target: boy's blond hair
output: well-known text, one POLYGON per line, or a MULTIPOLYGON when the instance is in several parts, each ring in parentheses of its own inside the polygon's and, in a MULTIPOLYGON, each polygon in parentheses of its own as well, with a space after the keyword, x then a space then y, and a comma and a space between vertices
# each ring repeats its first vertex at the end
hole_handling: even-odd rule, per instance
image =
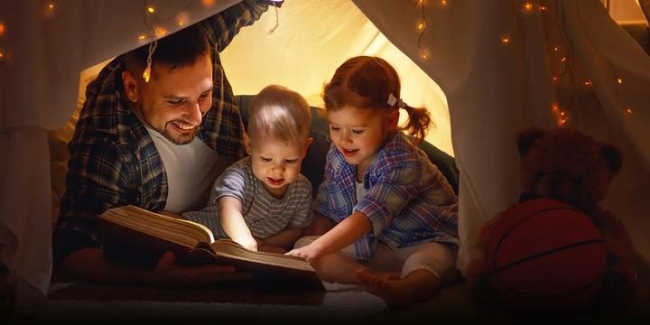
POLYGON ((302 95, 285 87, 277 85, 269 85, 253 98, 250 106, 250 110, 247 131, 250 138, 253 142, 260 137, 268 136, 288 143, 301 144, 309 137, 311 122, 311 113, 309 105, 302 95))

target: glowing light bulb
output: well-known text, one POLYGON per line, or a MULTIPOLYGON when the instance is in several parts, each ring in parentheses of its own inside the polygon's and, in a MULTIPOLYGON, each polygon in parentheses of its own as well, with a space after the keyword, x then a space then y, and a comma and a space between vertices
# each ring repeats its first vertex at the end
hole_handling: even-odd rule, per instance
POLYGON ((4 23, 2 22, 0 22, 0 36, 3 36, 5 32, 6 28, 4 23))
POLYGON ((617 78, 617 82, 618 84, 622 84, 623 82, 624 81, 620 78, 617 78))
POLYGON ((420 24, 419 22, 418 29, 418 30, 422 30, 424 28, 425 24, 421 22, 420 24))
POLYGON ((156 38, 160 38, 164 37, 167 34, 168 30, 162 27, 157 27, 154 29, 154 33, 156 38))
POLYGON ((141 41, 146 39, 146 36, 144 35, 139 35, 138 37, 138 41, 139 39, 141 41))
POLYGON ((44 16, 47 18, 53 18, 56 12, 56 6, 54 1, 47 1, 45 5, 44 12, 44 16))
POLYGON ((533 4, 529 2, 526 2, 523 7, 525 11, 531 11, 533 8, 533 4))
POLYGON ((151 74, 151 68, 148 66, 147 66, 144 71, 142 76, 145 81, 145 82, 149 82, 151 74))
POLYGON ((150 5, 147 9, 147 10, 149 13, 153 13, 155 12, 155 8, 151 6, 150 5))
POLYGON ((631 114, 633 113, 633 110, 631 108, 627 108, 625 111, 626 113, 631 114))
POLYGON ((509 43, 510 42, 510 38, 508 37, 502 37, 501 40, 502 43, 505 44, 509 43))
POLYGON ((559 107, 557 103, 552 103, 551 108, 552 112, 557 113, 557 112, 559 109, 559 107))

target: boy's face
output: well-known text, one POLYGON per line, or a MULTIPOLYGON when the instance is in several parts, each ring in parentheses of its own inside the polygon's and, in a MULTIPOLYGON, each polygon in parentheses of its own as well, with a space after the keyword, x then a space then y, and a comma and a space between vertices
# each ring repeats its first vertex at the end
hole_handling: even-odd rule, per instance
POLYGON ((302 160, 304 159, 311 139, 298 143, 290 143, 275 139, 271 136, 259 136, 251 139, 248 152, 251 157, 252 169, 254 176, 262 182, 266 190, 272 195, 277 198, 283 197, 289 184, 295 181, 300 173, 302 160))
MULTIPOLYGON (((135 106, 140 118, 146 125, 160 133, 175 144, 185 144, 191 142, 194 138, 205 114, 212 107, 212 63, 209 55, 199 57, 192 65, 177 67, 170 72, 168 65, 152 65, 152 79, 147 83, 140 82, 137 88, 137 101, 135 106)), ((129 91, 128 86, 125 91, 129 91)))

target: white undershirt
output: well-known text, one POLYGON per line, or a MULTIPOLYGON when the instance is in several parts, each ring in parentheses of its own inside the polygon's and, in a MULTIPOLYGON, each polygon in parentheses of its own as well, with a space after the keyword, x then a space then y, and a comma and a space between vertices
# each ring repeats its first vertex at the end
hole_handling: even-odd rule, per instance
POLYGON ((164 165, 168 182, 168 193, 165 210, 177 213, 200 209, 204 207, 207 203, 214 180, 229 164, 229 160, 219 155, 196 136, 192 142, 184 145, 178 145, 171 142, 158 132, 147 127, 147 130, 152 137, 164 165))
POLYGON ((356 195, 357 203, 361 201, 361 200, 365 195, 368 191, 364 188, 364 182, 356 182, 356 195))

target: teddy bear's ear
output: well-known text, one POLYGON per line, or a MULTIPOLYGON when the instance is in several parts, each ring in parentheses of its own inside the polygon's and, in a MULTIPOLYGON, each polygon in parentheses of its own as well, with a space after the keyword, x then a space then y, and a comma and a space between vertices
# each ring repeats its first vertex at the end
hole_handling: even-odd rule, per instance
POLYGON ((517 143, 519 152, 521 156, 524 156, 530 149, 535 141, 542 136, 545 132, 544 130, 536 127, 532 127, 522 131, 518 134, 517 143))
POLYGON ((612 174, 617 173, 620 169, 622 165, 622 155, 620 151, 617 147, 608 144, 604 144, 601 149, 603 156, 607 163, 612 174))

